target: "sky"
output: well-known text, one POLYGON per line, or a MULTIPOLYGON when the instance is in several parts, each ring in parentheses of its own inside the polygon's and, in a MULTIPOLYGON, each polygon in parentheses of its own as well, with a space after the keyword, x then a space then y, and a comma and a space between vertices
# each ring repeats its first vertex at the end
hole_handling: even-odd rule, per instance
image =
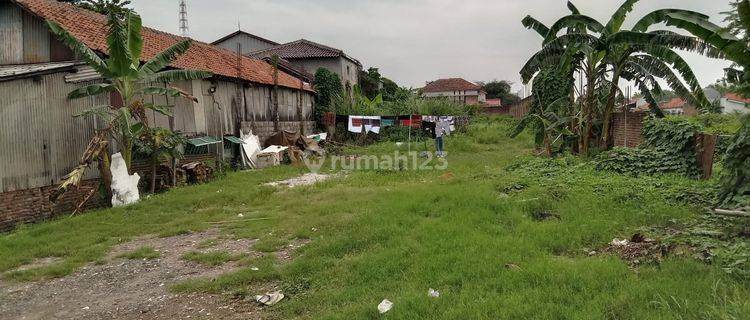
MULTIPOLYGON (((529 14, 548 25, 569 12, 564 0, 220 0, 187 0, 190 37, 202 41, 211 42, 238 29, 281 43, 303 38, 341 49, 347 54, 360 60, 366 68, 377 67, 382 75, 406 87, 421 87, 428 81, 449 77, 461 77, 471 81, 509 80, 515 83, 514 90, 521 89, 519 71, 531 55, 541 48, 541 38, 534 32, 523 27, 520 21, 529 14)), ((640 0, 624 26, 632 26, 636 20, 651 11, 664 8, 678 8, 698 11, 710 15, 713 22, 721 25, 723 17, 720 13, 729 9, 729 0, 640 0)), ((145 25, 172 33, 179 33, 178 0, 133 0, 133 8, 142 15, 145 25)), ((683 55, 690 64, 704 86, 713 83, 723 75, 723 69, 730 63, 687 53, 683 55)), ((581 12, 605 23, 623 0, 573 0, 581 12)))

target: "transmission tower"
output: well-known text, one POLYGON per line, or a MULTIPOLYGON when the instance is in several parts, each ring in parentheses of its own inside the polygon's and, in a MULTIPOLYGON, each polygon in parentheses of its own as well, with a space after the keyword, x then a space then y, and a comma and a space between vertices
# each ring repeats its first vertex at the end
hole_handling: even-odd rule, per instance
POLYGON ((180 9, 179 16, 179 29, 182 36, 187 37, 189 34, 188 20, 187 15, 187 11, 186 0, 180 0, 180 4, 179 5, 180 9))

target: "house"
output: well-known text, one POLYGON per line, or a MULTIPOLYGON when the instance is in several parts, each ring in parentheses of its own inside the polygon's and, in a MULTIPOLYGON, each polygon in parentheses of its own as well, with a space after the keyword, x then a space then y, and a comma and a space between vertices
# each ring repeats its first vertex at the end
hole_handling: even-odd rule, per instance
MULTIPOLYGON (((674 115, 678 115, 695 116, 699 114, 698 108, 679 97, 676 97, 669 100, 658 102, 658 105, 664 114, 674 115)), ((635 111, 647 111, 650 109, 648 103, 645 99, 641 98, 635 103, 637 106, 635 111)))
POLYGON ((242 31, 238 31, 213 42, 214 45, 232 50, 255 58, 267 60, 274 56, 280 58, 279 64, 284 64, 286 68, 295 67, 297 73, 313 74, 321 67, 339 75, 345 90, 351 94, 353 86, 359 84, 359 73, 363 68, 361 63, 356 59, 348 55, 341 50, 308 40, 302 39, 284 44, 280 44, 242 31))
POLYGON ((423 98, 446 98, 467 105, 475 105, 484 104, 486 101, 486 94, 479 85, 460 78, 450 78, 446 79, 441 79, 427 83, 427 85, 421 90, 423 98))
POLYGON ((262 37, 239 30, 219 39, 211 43, 212 45, 226 49, 235 52, 239 52, 245 55, 277 46, 280 44, 262 37))
POLYGON ((736 112, 745 113, 750 113, 750 99, 744 98, 739 95, 735 93, 726 93, 721 99, 722 113, 732 113, 736 112))
MULTIPOLYGON (((98 185, 98 170, 89 170, 81 189, 67 193, 57 204, 51 205, 47 198, 58 182, 76 166, 94 132, 105 125, 101 120, 89 117, 73 118, 75 114, 93 106, 121 104, 117 95, 71 100, 67 98, 68 93, 78 88, 103 81, 100 75, 80 61, 47 30, 45 19, 56 22, 91 49, 104 57, 108 51, 106 17, 63 2, 52 0, 0 0, 0 120, 0 198, 0 229, 6 229, 18 223, 35 221, 70 210, 98 185)), ((169 67, 176 69, 195 69, 213 72, 214 76, 209 79, 164 84, 176 87, 196 97, 197 102, 157 95, 144 96, 142 100, 160 105, 174 105, 174 116, 168 117, 149 110, 147 115, 154 125, 182 132, 192 138, 193 150, 185 157, 189 160, 223 159, 235 153, 238 148, 232 146, 231 141, 242 132, 252 131, 263 139, 283 129, 310 133, 315 125, 312 119, 314 91, 303 80, 277 70, 264 61, 240 56, 231 51, 193 40, 190 49, 169 67)), ((143 27, 143 58, 148 59, 186 38, 143 27)))

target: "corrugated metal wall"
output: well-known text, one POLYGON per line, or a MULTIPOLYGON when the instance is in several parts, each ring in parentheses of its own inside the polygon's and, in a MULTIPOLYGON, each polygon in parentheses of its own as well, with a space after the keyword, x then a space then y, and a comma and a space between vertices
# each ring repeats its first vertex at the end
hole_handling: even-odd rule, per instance
MULTIPOLYGON (((37 77, 0 82, 0 151, 0 192, 47 186, 57 183, 77 164, 95 130, 104 126, 90 117, 73 118, 73 115, 91 107, 109 104, 109 96, 71 100, 67 99, 67 94, 77 88, 95 82, 69 83, 65 82, 66 71, 37 77)), ((232 114, 239 114, 239 121, 252 121, 263 122, 272 121, 270 96, 273 89, 263 86, 243 87, 245 97, 235 82, 219 81, 214 84, 208 81, 201 81, 197 87, 189 82, 182 82, 171 85, 198 96, 203 105, 198 105, 186 99, 160 96, 146 96, 143 102, 161 105, 174 105, 174 117, 170 118, 152 111, 147 112, 152 124, 181 131, 188 136, 207 134, 218 138, 226 134, 234 134, 236 121, 232 114), (202 110, 206 128, 205 132, 199 132, 196 125, 196 110, 202 110), (216 85, 216 92, 212 95, 207 92, 212 85, 216 85), (243 98, 247 99, 247 108, 244 108, 243 98)), ((303 94, 303 120, 309 120, 312 113, 312 93, 286 88, 279 88, 279 105, 280 121, 300 121, 297 112, 299 95, 303 94)), ((91 168, 86 178, 97 178, 97 169, 91 168)))
POLYGON ((35 79, 31 78, 5 82, 0 82, 0 97, 4 97, 0 104, 0 137, 0 151, 0 188, 3 192, 49 185, 57 182, 71 170, 77 163, 97 125, 92 118, 73 118, 73 115, 87 108, 108 103, 107 97, 90 98, 75 100, 67 100, 67 94, 81 85, 65 83, 62 72, 35 79))
POLYGON ((25 12, 23 14, 23 59, 24 63, 31 63, 50 62, 50 37, 51 35, 43 21, 25 12))
POLYGON ((0 65, 7 64, 37 63, 50 61, 50 34, 43 21, 22 10, 18 6, 14 5, 7 1, 2 1, 0 4, 0 45, 0 65))
POLYGON ((0 1, 0 65, 5 64, 19 64, 23 62, 23 15, 21 9, 8 1, 0 1))

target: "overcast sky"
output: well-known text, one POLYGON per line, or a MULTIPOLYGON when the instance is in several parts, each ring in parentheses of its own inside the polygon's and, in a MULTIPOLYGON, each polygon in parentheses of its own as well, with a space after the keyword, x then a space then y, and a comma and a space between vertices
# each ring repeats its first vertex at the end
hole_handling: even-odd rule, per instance
MULTIPOLYGON (((528 13, 550 26, 557 18, 569 13, 563 0, 313 0, 188 0, 188 11, 191 37, 208 43, 238 29, 238 21, 243 30, 281 43, 304 38, 341 49, 362 62, 366 68, 372 66, 380 68, 381 73, 404 86, 421 87, 426 81, 447 77, 462 77, 471 81, 508 80, 520 83, 519 71, 530 55, 540 48, 541 39, 535 32, 524 29, 520 22, 528 13)), ((714 22, 720 23, 723 17, 718 13, 729 9, 729 0, 641 0, 625 25, 631 25, 641 16, 653 10, 663 8, 678 8, 694 10, 709 14, 714 22)), ((173 33, 178 33, 178 0, 133 0, 135 9, 143 16, 145 25, 173 33)), ((685 55, 702 83, 708 85, 722 76, 722 70, 728 63, 689 54, 685 55)), ((577 0, 573 1, 581 11, 605 23, 623 0, 577 0)))

